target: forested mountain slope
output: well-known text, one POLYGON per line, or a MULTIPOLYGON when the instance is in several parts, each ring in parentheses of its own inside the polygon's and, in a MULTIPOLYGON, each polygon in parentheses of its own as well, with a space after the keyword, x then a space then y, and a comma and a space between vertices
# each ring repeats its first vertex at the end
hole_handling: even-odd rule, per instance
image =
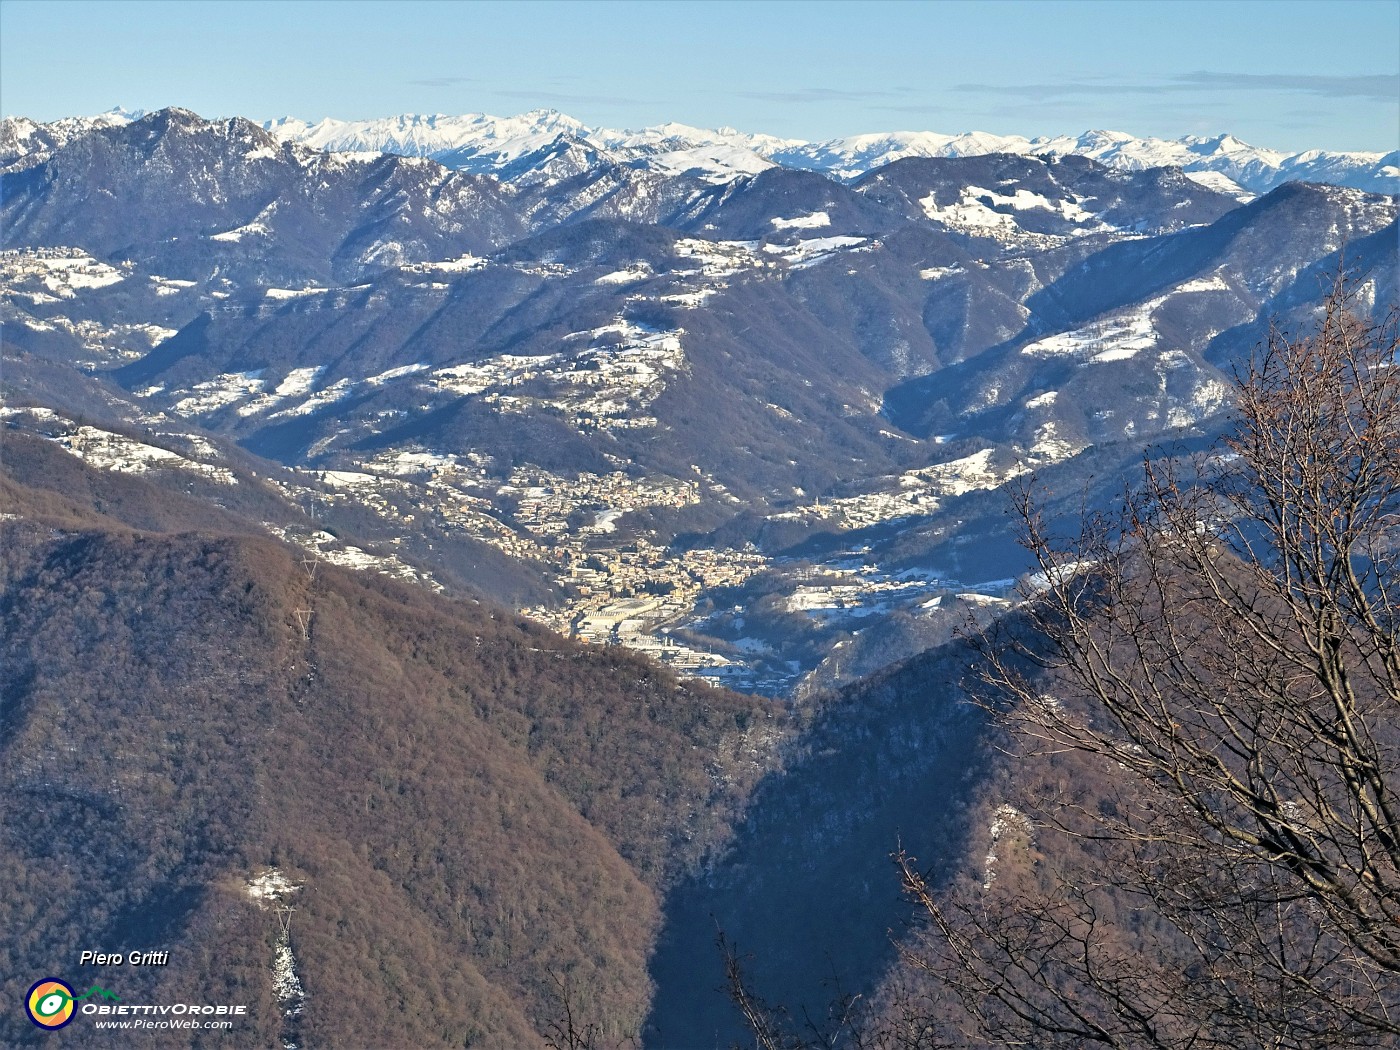
MULTIPOLYGON (((777 731, 766 703, 676 681, 667 673, 621 651, 591 651, 477 603, 449 602, 420 589, 320 565, 312 577, 289 549, 270 539, 220 532, 139 532, 64 495, 5 480, 1 774, 6 973, 82 977, 75 965, 80 950, 170 950, 170 967, 102 974, 126 1000, 248 1003, 247 1044, 288 1039, 313 1045, 538 1047, 541 1027, 561 1009, 555 975, 572 991, 574 1009, 615 1036, 637 1028, 650 1000, 646 963, 659 922, 659 893, 718 844, 758 770, 743 741, 777 731), (272 868, 291 885, 280 897, 291 906, 289 947, 302 994, 280 1000, 272 984, 280 917, 249 891, 272 868)), ((17 1009, 4 1011, 5 1043, 46 1039, 17 1009)))
POLYGON ((715 939, 720 933, 742 957, 756 993, 789 1010, 801 1029, 804 1013, 820 1023, 842 994, 869 994, 894 959, 894 940, 909 914, 890 855, 899 847, 954 863, 966 847, 969 809, 990 766, 982 744, 988 732, 984 713, 968 702, 965 690, 973 650, 957 640, 856 683, 829 698, 785 770, 763 782, 724 860, 674 887, 666 905, 666 927, 651 971, 658 985, 657 1007, 648 1020, 645 1046, 697 1050, 743 1045, 751 1035, 725 992, 724 959, 715 939))

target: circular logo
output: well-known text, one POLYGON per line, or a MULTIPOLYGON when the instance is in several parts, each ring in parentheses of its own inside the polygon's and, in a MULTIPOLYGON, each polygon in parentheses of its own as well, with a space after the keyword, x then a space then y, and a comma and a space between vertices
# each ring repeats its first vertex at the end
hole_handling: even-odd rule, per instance
POLYGON ((75 1010, 73 989, 65 982, 56 978, 47 978, 36 983, 30 988, 26 1000, 26 1010, 33 1023, 44 1029, 58 1029, 68 1024, 73 1018, 75 1010))

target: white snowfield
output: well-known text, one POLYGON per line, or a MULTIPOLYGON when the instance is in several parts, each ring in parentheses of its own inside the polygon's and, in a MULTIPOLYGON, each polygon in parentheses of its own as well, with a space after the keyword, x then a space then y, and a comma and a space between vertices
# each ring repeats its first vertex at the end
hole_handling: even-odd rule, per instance
POLYGON ((150 275, 149 279, 155 287, 156 293, 161 296, 177 295, 189 289, 198 286, 196 281, 174 279, 156 275, 150 275))
POLYGON ((309 286, 299 289, 267 288, 264 293, 266 298, 276 300, 288 300, 327 293, 331 290, 325 287, 309 286))
POLYGON ((209 239, 214 241, 236 243, 240 242, 246 237, 258 236, 263 237, 270 236, 271 230, 264 224, 260 222, 254 222, 223 232, 210 235, 209 239))
POLYGON ((466 253, 453 259, 431 262, 407 264, 401 268, 407 272, 428 273, 433 272, 456 273, 462 273, 484 268, 488 265, 488 260, 475 256, 470 253, 466 253))
POLYGON ((939 280, 947 277, 965 273, 964 267, 956 265, 944 267, 928 267, 920 269, 919 275, 922 280, 939 280))
POLYGON ((595 279, 594 284, 605 285, 614 284, 619 285, 635 283, 653 277, 652 269, 645 263, 641 263, 635 266, 603 275, 595 279))
POLYGON ((1146 305, 1139 309, 1101 320, 1083 328, 1043 338, 1023 347, 1021 353, 1028 356, 1044 358, 1057 357, 1072 357, 1100 363, 1130 358, 1142 350, 1151 349, 1156 345, 1158 336, 1151 320, 1151 311, 1146 305))
POLYGON ((429 366, 420 362, 402 366, 391 368, 365 380, 368 385, 378 386, 399 378, 428 370, 429 366))
POLYGON ((710 184, 725 184, 743 176, 756 174, 775 166, 772 162, 752 151, 728 144, 703 144, 647 155, 646 165, 668 174, 695 176, 710 184))
POLYGON ((1174 296, 1216 292, 1230 292, 1232 287, 1220 272, 1179 283, 1164 294, 1129 309, 1105 316, 1084 327, 1044 337, 1025 345, 1020 352, 1027 356, 1041 358, 1065 357, 1088 363, 1104 363, 1129 359, 1141 352, 1156 349, 1161 338, 1152 318, 1159 308, 1174 296))
POLYGON ((1019 187, 1011 197, 973 184, 963 188, 959 202, 940 208, 932 194, 919 202, 927 217, 953 227, 978 228, 1007 232, 1025 232, 1014 213, 1038 210, 1052 213, 1075 225, 1070 229, 1070 235, 1077 236, 1113 231, 1115 227, 1103 222, 1082 206, 1082 199, 1053 201, 1042 195, 1019 187))
POLYGON ((323 371, 325 366, 317 366, 291 370, 275 389, 275 394, 280 397, 292 397, 309 393, 313 387, 316 377, 323 371))
MULTIPOLYGON (((1185 171, 1187 178, 1213 191, 1234 197, 1242 203, 1247 203, 1256 198, 1257 194, 1248 191, 1222 172, 1211 170, 1185 171)), ((1400 183, 1400 171, 1397 171, 1397 182, 1400 183)))
POLYGON ((817 211, 804 216, 789 218, 774 217, 769 221, 777 229, 813 229, 825 227, 830 225, 829 213, 825 211, 817 211))
POLYGON ((1029 468, 1019 462, 1007 467, 999 467, 994 464, 994 449, 985 449, 970 455, 920 469, 913 474, 925 480, 935 492, 947 496, 954 496, 981 489, 994 489, 1012 478, 1027 472, 1029 468))
POLYGON ((803 269, 817 264, 842 251, 868 249, 874 246, 874 242, 868 242, 865 238, 850 236, 831 236, 801 240, 792 245, 774 244, 764 244, 763 251, 784 260, 794 269, 803 269))

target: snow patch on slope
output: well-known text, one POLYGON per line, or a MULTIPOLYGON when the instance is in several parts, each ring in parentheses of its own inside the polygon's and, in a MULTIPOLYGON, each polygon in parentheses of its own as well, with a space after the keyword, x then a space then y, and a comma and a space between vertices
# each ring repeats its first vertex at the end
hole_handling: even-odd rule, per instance
POLYGON ((829 213, 825 211, 818 211, 807 215, 790 218, 773 217, 770 221, 777 230, 792 229, 811 229, 822 228, 830 225, 829 213))
POLYGON ((261 393, 265 385, 262 369, 238 373, 223 373, 215 378, 195 385, 187 395, 171 406, 171 411, 186 417, 206 416, 246 398, 261 393))

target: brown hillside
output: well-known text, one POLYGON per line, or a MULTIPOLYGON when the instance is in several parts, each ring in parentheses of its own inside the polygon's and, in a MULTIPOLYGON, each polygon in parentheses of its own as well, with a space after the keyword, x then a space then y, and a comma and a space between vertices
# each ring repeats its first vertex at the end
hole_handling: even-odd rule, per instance
MULTIPOLYGON (((197 1001, 248 1003, 240 1045, 271 1045, 288 1035, 304 1046, 541 1046, 540 1025, 559 1015, 555 976, 571 988, 575 1013, 618 1037, 638 1027, 650 1000, 646 964, 659 923, 658 890, 722 840, 758 769, 721 756, 753 721, 774 717, 760 701, 687 685, 638 658, 576 646, 489 608, 322 566, 311 579, 287 547, 256 536, 135 532, 57 493, 8 482, 3 530, 3 691, 0 695, 0 885, 0 968, 5 972, 4 1043, 41 1040, 16 1003, 33 980, 54 973, 84 987, 100 977, 130 1002, 197 1001), (285 1017, 269 973, 281 928, 276 910, 258 908, 246 886, 271 866, 295 884, 289 942, 306 999, 301 1015, 285 1017), (78 968, 79 951, 170 950, 165 970, 78 968)), ((70 1040, 104 1039, 81 1019, 69 1028, 70 1040)), ((104 501, 120 510, 131 492, 104 501)))

